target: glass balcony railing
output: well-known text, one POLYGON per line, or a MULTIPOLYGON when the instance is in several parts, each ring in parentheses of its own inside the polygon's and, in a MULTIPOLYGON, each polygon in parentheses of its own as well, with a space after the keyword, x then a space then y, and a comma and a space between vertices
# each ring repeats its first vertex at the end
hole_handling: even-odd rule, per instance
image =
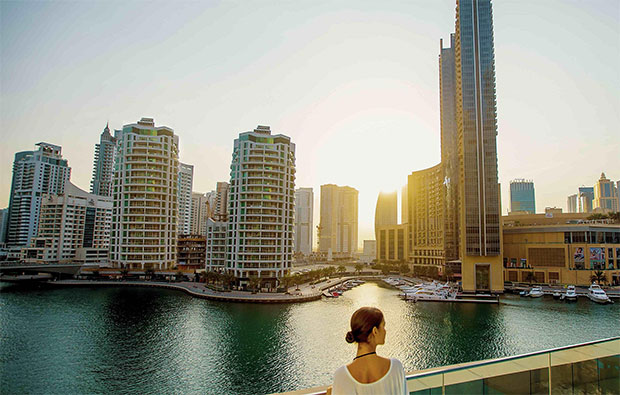
MULTIPOLYGON (((407 388, 410 395, 491 394, 620 394, 620 337, 607 339, 516 356, 454 365, 414 372, 407 374, 407 388)), ((294 392, 295 394, 314 395, 326 394, 326 386, 294 392)))

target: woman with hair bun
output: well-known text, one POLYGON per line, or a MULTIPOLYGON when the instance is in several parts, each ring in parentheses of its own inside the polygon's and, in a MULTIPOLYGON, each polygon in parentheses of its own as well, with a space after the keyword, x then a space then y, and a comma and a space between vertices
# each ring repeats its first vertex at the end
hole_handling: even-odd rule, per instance
POLYGON ((331 395, 356 394, 407 394, 405 374, 401 362, 394 358, 384 358, 376 355, 376 347, 385 343, 386 332, 383 314, 379 309, 372 307, 363 307, 354 312, 351 318, 351 330, 347 333, 345 338, 348 343, 357 342, 357 351, 356 356, 350 364, 340 367, 335 373, 333 387, 331 391, 331 395))

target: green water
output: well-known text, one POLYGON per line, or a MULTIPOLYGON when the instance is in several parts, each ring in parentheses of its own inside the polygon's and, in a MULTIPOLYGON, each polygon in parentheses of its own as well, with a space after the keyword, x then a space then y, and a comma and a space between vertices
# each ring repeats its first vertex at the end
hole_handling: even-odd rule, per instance
POLYGON ((378 349, 379 354, 399 358, 407 371, 463 362, 513 355, 620 335, 620 305, 597 305, 584 298, 573 304, 562 303, 547 297, 534 300, 507 295, 500 305, 409 303, 397 298, 398 291, 375 283, 368 283, 347 292, 340 298, 292 305, 263 305, 214 302, 193 298, 181 292, 146 288, 27 288, 4 284, 0 285, 0 393, 114 393, 135 394, 158 393, 256 394, 286 391, 329 384, 334 371, 353 357, 356 349, 344 341, 350 316, 359 306, 372 305, 381 308, 386 316, 387 343, 378 349))

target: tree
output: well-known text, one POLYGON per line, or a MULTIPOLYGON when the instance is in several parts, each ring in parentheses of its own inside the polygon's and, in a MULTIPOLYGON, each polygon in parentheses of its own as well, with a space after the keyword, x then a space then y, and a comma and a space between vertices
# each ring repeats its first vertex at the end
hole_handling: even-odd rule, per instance
POLYGON ((446 280, 450 282, 454 274, 454 271, 451 266, 445 266, 445 272, 446 280))
POLYGON ((177 271, 175 276, 177 281, 179 281, 183 279, 184 275, 184 273, 180 270, 178 271, 177 271))
POLYGON ((363 265, 360 263, 356 263, 354 267, 355 267, 355 270, 358 275, 359 275, 363 268, 363 265))
POLYGON ((346 267, 342 264, 338 266, 338 271, 340 274, 340 278, 342 275, 342 273, 346 272, 346 267))
POLYGON ((152 280, 155 274, 155 270, 152 268, 148 268, 144 271, 146 279, 152 280))
POLYGON ((404 274, 406 274, 410 272, 410 270, 409 266, 405 263, 401 263, 399 266, 399 273, 404 274))
POLYGON ((591 215, 586 219, 591 220, 595 220, 606 219, 609 217, 605 214, 599 213, 595 213, 591 215))
POLYGON ((249 278, 249 285, 253 292, 256 292, 260 290, 260 287, 261 281, 259 277, 255 275, 254 275, 249 278))
POLYGON ((596 282, 598 284, 607 283, 607 278, 605 273, 599 270, 596 270, 592 275, 590 279, 592 283, 596 282))
POLYGON ((121 268, 120 274, 121 272, 121 276, 123 279, 128 275, 129 271, 128 269, 124 268, 122 270, 121 268))

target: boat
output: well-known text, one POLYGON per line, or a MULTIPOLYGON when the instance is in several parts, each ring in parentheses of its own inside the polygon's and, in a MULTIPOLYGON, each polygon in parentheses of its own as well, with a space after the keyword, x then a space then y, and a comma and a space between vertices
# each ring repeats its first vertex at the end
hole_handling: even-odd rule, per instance
POLYGON ((519 295, 522 297, 525 297, 529 296, 529 290, 524 290, 520 292, 519 291, 519 295))
POLYGON ((553 299, 559 300, 562 296, 562 293, 558 291, 554 292, 553 291, 552 297, 553 295, 553 299))
POLYGON ((576 290, 574 285, 569 285, 566 290, 562 297, 562 300, 571 301, 576 301, 578 296, 576 293, 576 290))
POLYGON ((588 292, 587 297, 594 302, 602 304, 613 303, 609 298, 605 292, 601 289, 599 285, 592 283, 590 287, 588 288, 588 292))
POLYGON ((530 291, 528 295, 530 297, 535 298, 542 297, 544 294, 542 290, 542 287, 533 287, 530 291))

